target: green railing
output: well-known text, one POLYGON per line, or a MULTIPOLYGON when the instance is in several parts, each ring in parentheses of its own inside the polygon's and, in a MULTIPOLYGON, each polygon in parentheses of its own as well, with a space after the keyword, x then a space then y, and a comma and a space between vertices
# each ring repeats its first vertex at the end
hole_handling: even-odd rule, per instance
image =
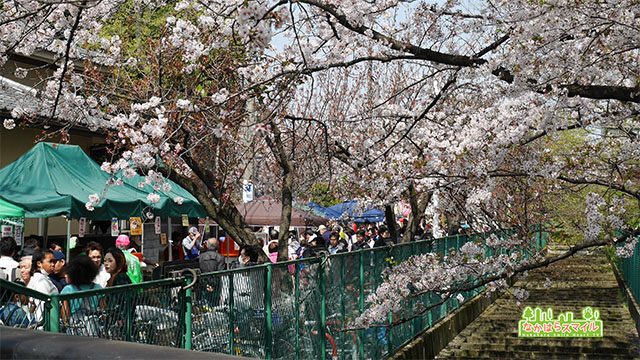
MULTIPOLYGON (((430 327, 460 305, 454 294, 441 304, 408 321, 397 325, 348 331, 343 330, 367 308, 366 298, 382 283, 381 274, 385 269, 414 255, 436 252, 445 256, 470 241, 476 241, 486 246, 486 254, 508 253, 508 249, 493 249, 485 245, 487 234, 455 236, 335 255, 244 268, 200 275, 194 283, 188 276, 70 294, 46 296, 1 280, 3 299, 10 293, 19 293, 46 301, 45 329, 50 331, 174 347, 271 359, 382 358, 393 353, 417 335, 430 327)), ((526 250, 527 256, 540 251, 546 244, 548 234, 538 231, 526 250)), ((412 300, 412 305, 421 304, 427 309, 443 300, 437 295, 429 293, 412 300)), ((482 288, 461 293, 467 299, 480 293, 482 288)), ((389 315, 389 323, 395 320, 389 315)))
POLYGON ((638 241, 635 248, 634 253, 631 257, 627 258, 620 258, 620 268, 624 279, 634 296, 636 300, 640 302, 640 241, 638 241))

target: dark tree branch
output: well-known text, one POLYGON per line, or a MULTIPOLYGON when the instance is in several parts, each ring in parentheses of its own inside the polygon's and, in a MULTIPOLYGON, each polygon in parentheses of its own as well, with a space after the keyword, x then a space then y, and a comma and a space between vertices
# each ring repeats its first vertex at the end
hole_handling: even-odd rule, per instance
MULTIPOLYGON (((350 23, 347 17, 335 7, 317 0, 300 0, 299 2, 308 4, 321 9, 335 18, 344 27, 354 32, 384 43, 391 49, 413 55, 412 59, 429 61, 437 63, 465 67, 472 67, 484 64, 488 62, 482 56, 496 49, 510 39, 508 33, 476 54, 472 56, 447 54, 431 50, 392 38, 364 25, 357 26, 350 23)), ((575 84, 560 84, 559 87, 567 90, 570 97, 578 96, 598 100, 617 100, 625 102, 640 103, 640 87, 634 87, 598 85, 583 85, 575 84)), ((508 83, 513 83, 514 77, 510 70, 500 67, 491 72, 508 83)), ((550 89, 536 90, 543 93, 550 89)))
MULTIPOLYGON (((58 89, 54 103, 51 118, 55 118, 55 116, 60 99, 61 94, 64 83, 64 78, 66 73, 68 69, 68 64, 70 56, 70 52, 73 41, 74 35, 78 28, 84 7, 85 6, 79 6, 75 21, 70 30, 69 37, 66 46, 65 53, 63 61, 63 66, 59 82, 58 89)), ((82 5, 86 5, 86 2, 83 2, 82 5)))
POLYGON ((338 11, 335 7, 317 0, 299 0, 299 2, 308 4, 317 7, 330 14, 343 26, 350 30, 378 41, 387 43, 390 48, 398 51, 412 53, 416 59, 432 61, 443 64, 447 64, 457 66, 472 66, 481 64, 486 62, 486 60, 468 56, 447 54, 420 47, 409 43, 403 42, 382 34, 364 25, 356 26, 350 23, 346 16, 338 11))

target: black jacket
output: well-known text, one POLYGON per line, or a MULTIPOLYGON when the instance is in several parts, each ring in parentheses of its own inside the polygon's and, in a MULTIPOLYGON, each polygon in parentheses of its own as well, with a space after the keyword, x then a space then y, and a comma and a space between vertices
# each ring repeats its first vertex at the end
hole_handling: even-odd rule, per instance
POLYGON ((198 259, 201 272, 206 273, 217 271, 226 270, 226 265, 224 257, 218 252, 210 249, 200 255, 198 259))

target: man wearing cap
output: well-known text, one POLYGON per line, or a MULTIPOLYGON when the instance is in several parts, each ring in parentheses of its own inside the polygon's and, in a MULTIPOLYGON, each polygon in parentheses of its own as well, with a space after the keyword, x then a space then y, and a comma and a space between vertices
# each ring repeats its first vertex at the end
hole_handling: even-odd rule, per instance
POLYGON ((143 278, 139 259, 128 251, 128 248, 130 244, 130 238, 126 235, 122 234, 117 237, 116 242, 116 247, 124 253, 128 269, 127 274, 131 280, 132 284, 137 284, 142 282, 143 278))
POLYGON ((202 249, 201 239, 201 235, 196 227, 190 227, 187 237, 183 238, 182 245, 185 256, 185 260, 197 259, 200 254, 200 250, 202 249))
POLYGON ((55 263, 53 271, 49 276, 49 278, 54 285, 55 285, 59 292, 67 285, 67 283, 64 278, 65 272, 66 259, 64 253, 59 250, 55 250, 57 251, 52 251, 54 258, 55 263))

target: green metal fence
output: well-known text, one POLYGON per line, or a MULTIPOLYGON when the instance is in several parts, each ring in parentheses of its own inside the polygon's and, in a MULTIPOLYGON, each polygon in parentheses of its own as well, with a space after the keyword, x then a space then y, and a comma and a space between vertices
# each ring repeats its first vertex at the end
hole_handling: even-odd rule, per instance
MULTIPOLYGON (((434 240, 414 242, 387 247, 225 271, 200 275, 195 282, 188 276, 70 294, 45 296, 15 284, 1 281, 4 305, 14 292, 45 301, 43 328, 49 331, 213 352, 271 359, 361 359, 384 358, 457 308, 459 304, 455 294, 443 303, 400 325, 349 331, 343 330, 367 308, 366 299, 382 282, 381 274, 385 269, 414 255, 436 252, 445 255, 471 241, 484 244, 489 234, 451 236, 434 240)), ((539 230, 525 253, 532 254, 546 246, 547 234, 539 230)), ((421 303, 427 308, 441 301, 439 296, 428 293, 412 301, 421 303)), ((467 299, 480 293, 482 288, 461 293, 467 299)), ((507 249, 486 248, 487 253, 508 253, 507 249)))
POLYGON ((623 277, 625 281, 628 285, 637 301, 640 301, 640 241, 638 241, 635 248, 634 253, 631 257, 627 258, 620 258, 620 267, 623 277))

